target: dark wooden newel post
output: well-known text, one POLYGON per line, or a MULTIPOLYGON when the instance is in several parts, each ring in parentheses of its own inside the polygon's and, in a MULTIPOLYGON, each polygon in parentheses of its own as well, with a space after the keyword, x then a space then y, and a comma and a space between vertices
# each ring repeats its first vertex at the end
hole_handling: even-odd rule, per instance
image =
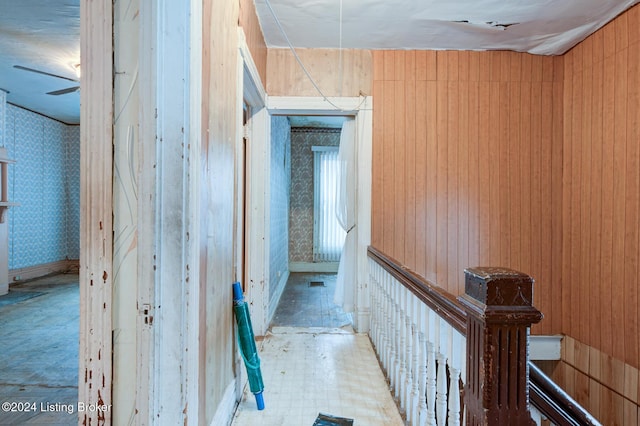
POLYGON ((533 280, 530 276, 510 269, 478 267, 465 269, 465 294, 458 298, 467 312, 467 369, 464 399, 466 408, 467 425, 533 425, 529 409, 528 384, 528 328, 542 319, 542 314, 532 306, 533 294, 533 280))

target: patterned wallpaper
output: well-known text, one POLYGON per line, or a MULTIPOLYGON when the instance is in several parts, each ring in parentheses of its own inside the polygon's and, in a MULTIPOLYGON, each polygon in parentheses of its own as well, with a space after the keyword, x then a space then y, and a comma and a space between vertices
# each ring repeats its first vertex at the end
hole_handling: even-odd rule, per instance
POLYGON ((7 108, 6 99, 6 92, 0 89, 0 146, 4 146, 5 123, 6 119, 6 106, 7 108))
POLYGON ((291 137, 289 121, 286 117, 273 116, 271 126, 271 152, 270 185, 271 190, 270 203, 270 298, 276 291, 281 275, 288 271, 289 252, 288 247, 289 234, 288 221, 289 202, 291 182, 291 137))
POLYGON ((5 144, 9 156, 17 161, 10 167, 9 178, 9 199, 21 204, 9 210, 9 269, 23 268, 61 260, 79 258, 79 195, 80 191, 79 168, 79 126, 69 126, 12 105, 7 105, 5 136, 5 144))
POLYGON ((291 191, 289 221, 289 261, 294 262, 313 262, 313 157, 312 146, 338 146, 340 139, 340 129, 291 128, 291 191))
POLYGON ((66 168, 66 177, 65 186, 67 199, 66 208, 67 232, 67 247, 69 259, 79 259, 80 255, 80 126, 65 126, 66 168))

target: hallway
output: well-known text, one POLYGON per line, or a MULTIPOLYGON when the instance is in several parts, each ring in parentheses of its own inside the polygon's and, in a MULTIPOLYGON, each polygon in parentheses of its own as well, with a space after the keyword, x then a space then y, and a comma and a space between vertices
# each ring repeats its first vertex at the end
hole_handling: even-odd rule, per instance
POLYGON ((247 387, 231 425, 238 426, 260 425, 265 426, 312 426, 319 413, 353 419, 355 425, 380 426, 404 425, 371 345, 368 335, 354 333, 349 316, 332 303, 335 275, 329 274, 320 275, 292 273, 288 281, 267 336, 259 344, 264 385, 265 410, 257 411, 255 399, 247 387), (325 286, 309 286, 309 282, 324 281, 325 286))

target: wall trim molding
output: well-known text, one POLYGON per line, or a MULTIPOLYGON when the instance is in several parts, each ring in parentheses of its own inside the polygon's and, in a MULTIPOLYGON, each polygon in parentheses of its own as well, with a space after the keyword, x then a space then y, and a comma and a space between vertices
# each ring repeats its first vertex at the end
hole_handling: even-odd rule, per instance
POLYGON ((210 426, 226 425, 230 423, 236 408, 236 398, 235 396, 236 382, 235 378, 226 388, 221 401, 219 404, 217 409, 210 424, 210 426))
POLYGON ((287 282, 290 275, 290 271, 286 270, 281 276, 276 287, 273 295, 269 303, 268 320, 267 322, 270 324, 278 304, 284 291, 287 282))
POLYGON ((48 275, 59 273, 78 273, 79 269, 79 259, 68 259, 21 268, 11 269, 8 272, 8 278, 10 284, 42 277, 48 275))
POLYGON ((337 273, 338 271, 339 262, 289 262, 289 272, 298 272, 321 273, 337 273))

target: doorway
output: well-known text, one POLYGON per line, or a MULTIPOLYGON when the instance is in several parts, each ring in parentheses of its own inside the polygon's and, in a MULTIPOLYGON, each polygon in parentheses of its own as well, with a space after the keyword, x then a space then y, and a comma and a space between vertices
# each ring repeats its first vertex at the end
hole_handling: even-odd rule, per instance
POLYGON ((339 171, 338 151, 341 139, 342 125, 347 116, 275 116, 271 117, 270 216, 270 310, 271 326, 291 326, 338 327, 352 324, 350 316, 334 303, 334 297, 340 253, 345 240, 345 233, 336 217, 339 171))
MULTIPOLYGON (((353 315, 353 324, 357 332, 367 332, 369 325, 369 296, 366 284, 367 278, 367 256, 366 251, 370 241, 370 232, 371 204, 370 200, 371 180, 372 105, 372 97, 351 97, 326 99, 313 97, 273 97, 268 98, 267 110, 269 114, 261 119, 263 124, 258 129, 252 128, 252 140, 264 143, 263 150, 269 146, 270 126, 271 115, 294 116, 355 116, 355 126, 357 130, 357 204, 358 230, 354 232, 357 280, 354 284, 355 297, 353 315)), ((250 301, 264 309, 263 316, 252 314, 254 327, 257 335, 264 335, 271 320, 271 315, 275 310, 269 295, 271 282, 267 279, 265 285, 252 291, 250 301)), ((269 180, 270 167, 252 168, 252 181, 264 182, 269 180)), ((269 221, 265 220, 265 246, 269 247, 270 239, 269 221)), ((269 276, 268 248, 262 270, 265 276, 269 276)), ((250 195, 251 211, 256 201, 264 203, 265 199, 257 201, 250 195)), ((270 151, 265 158, 270 158, 270 151)), ((259 148, 254 145, 251 150, 259 148)))

